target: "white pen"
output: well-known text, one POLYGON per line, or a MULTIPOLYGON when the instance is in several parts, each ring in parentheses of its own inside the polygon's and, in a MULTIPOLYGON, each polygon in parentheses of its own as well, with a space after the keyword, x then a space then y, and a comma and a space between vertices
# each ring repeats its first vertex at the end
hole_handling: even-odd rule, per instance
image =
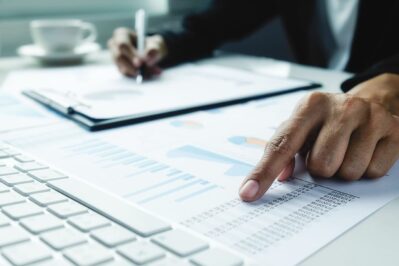
MULTIPOLYGON (((136 12, 135 17, 135 27, 137 39, 137 49, 139 57, 143 58, 145 55, 145 50, 146 30, 146 14, 145 10, 141 9, 140 9, 136 12)), ((144 76, 143 78, 144 72, 144 68, 142 65, 138 71, 138 73, 136 77, 136 81, 139 85, 143 82, 144 76)))

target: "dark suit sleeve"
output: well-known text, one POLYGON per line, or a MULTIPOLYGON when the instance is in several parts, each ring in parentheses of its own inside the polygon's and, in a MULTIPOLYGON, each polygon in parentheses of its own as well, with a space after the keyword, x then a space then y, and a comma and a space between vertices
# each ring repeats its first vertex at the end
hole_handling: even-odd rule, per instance
POLYGON ((373 66, 367 70, 361 73, 357 74, 351 78, 342 83, 341 87, 344 92, 348 91, 357 85, 363 82, 373 78, 381 74, 388 73, 399 74, 399 54, 396 54, 396 55, 377 64, 373 66))
POLYGON ((181 32, 166 31, 161 33, 166 43, 168 50, 168 55, 162 64, 169 65, 196 59, 203 57, 210 56, 214 50, 224 42, 238 39, 247 35, 255 30, 268 20, 270 20, 277 12, 277 8, 274 0, 253 0, 249 1, 235 0, 212 0, 205 9, 197 13, 188 16, 184 19, 181 32))

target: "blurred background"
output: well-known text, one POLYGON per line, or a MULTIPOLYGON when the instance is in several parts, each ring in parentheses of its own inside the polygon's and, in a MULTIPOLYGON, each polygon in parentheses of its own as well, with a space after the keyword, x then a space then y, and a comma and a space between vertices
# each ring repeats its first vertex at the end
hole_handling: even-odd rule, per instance
MULTIPOLYGON (((178 29, 183 16, 202 8, 207 4, 208 0, 90 0, 86 1, 82 0, 0 0, 0 56, 14 56, 18 47, 32 42, 29 30, 29 22, 34 19, 57 18, 77 18, 94 23, 98 31, 98 41, 104 48, 114 29, 121 26, 133 27, 133 9, 144 8, 150 13, 149 30, 154 31, 165 29, 178 29)), ((292 55, 279 19, 275 20, 244 40, 224 45, 221 50, 260 56, 265 56, 292 61, 292 55)))

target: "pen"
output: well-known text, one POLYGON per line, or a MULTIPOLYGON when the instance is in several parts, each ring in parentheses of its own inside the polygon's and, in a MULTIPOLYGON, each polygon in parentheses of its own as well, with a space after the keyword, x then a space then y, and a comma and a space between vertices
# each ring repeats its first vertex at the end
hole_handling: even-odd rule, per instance
MULTIPOLYGON (((135 28, 137 36, 137 49, 139 57, 143 58, 145 55, 145 48, 146 28, 146 13, 144 9, 140 9, 136 12, 135 17, 135 28)), ((137 84, 141 84, 143 82, 144 76, 143 78, 144 72, 144 66, 141 66, 136 77, 136 80, 137 84)))

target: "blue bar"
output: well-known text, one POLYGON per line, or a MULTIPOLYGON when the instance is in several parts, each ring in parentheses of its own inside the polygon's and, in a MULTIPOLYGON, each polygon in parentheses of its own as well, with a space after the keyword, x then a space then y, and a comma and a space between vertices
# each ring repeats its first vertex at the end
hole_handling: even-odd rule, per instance
POLYGON ((189 180, 194 178, 194 176, 189 174, 186 174, 180 177, 183 178, 185 180, 189 180))
MULTIPOLYGON (((152 166, 152 164, 147 166, 151 166, 147 168, 145 168, 143 169, 134 173, 128 175, 127 177, 133 177, 147 172, 151 172, 154 169, 158 167, 158 165, 152 166)), ((140 168, 142 168, 141 166, 140 168)))
MULTIPOLYGON (((68 149, 79 148, 83 146, 81 143, 77 143, 77 144, 70 145, 62 147, 62 149, 68 149)), ((98 142, 98 139, 91 139, 87 141, 86 142, 85 144, 87 145, 92 142, 95 141, 93 142, 98 142)))
POLYGON ((173 182, 180 179, 180 177, 176 177, 167 180, 163 182, 161 182, 143 189, 130 193, 127 194, 122 197, 124 197, 126 198, 140 194, 151 190, 165 185, 173 182))
POLYGON ((75 148, 72 149, 72 151, 78 152, 82 152, 88 149, 95 148, 106 145, 108 145, 107 143, 103 143, 99 141, 98 141, 96 142, 95 142, 87 144, 83 144, 82 146, 75 148))
POLYGON ((114 156, 110 158, 109 159, 113 161, 116 161, 123 160, 130 157, 130 158, 134 156, 134 154, 129 151, 125 151, 124 153, 117 155, 119 156, 114 156))
POLYGON ((218 187, 217 185, 213 185, 213 186, 208 187, 192 193, 188 195, 182 197, 175 200, 177 202, 182 202, 191 198, 199 195, 214 189, 218 187))
POLYGON ((109 149, 109 147, 105 146, 105 147, 100 145, 100 147, 96 148, 98 147, 92 147, 89 149, 85 151, 86 150, 84 150, 77 152, 73 152, 69 154, 71 155, 65 156, 65 158, 76 157, 77 155, 84 154, 92 155, 93 154, 99 150, 109 149))
MULTIPOLYGON (((147 167, 141 170, 127 175, 126 177, 132 177, 140 175, 144 173, 152 172, 150 171, 154 169, 157 167, 158 167, 158 165, 152 166, 150 165, 152 164, 146 166, 151 166, 149 167, 147 167)), ((142 168, 141 166, 140 168, 142 168)))
POLYGON ((142 204, 147 203, 153 200, 158 199, 173 193, 177 191, 179 191, 188 187, 195 185, 200 182, 201 182, 200 180, 196 180, 194 181, 189 183, 178 187, 167 191, 157 195, 150 197, 146 199, 142 200, 139 202, 137 203, 142 204))
POLYGON ((113 146, 114 147, 110 147, 107 151, 106 149, 104 152, 98 154, 99 157, 104 157, 102 158, 109 156, 109 155, 113 155, 121 152, 122 151, 124 150, 119 147, 113 146))
POLYGON ((93 154, 107 150, 108 150, 113 146, 111 146, 107 144, 102 144, 100 145, 99 145, 95 147, 91 147, 81 151, 79 152, 82 153, 93 154))
POLYGON ((116 159, 125 158, 130 155, 131 155, 131 152, 130 152, 126 150, 122 149, 117 152, 114 152, 106 155, 102 155, 100 156, 104 158, 104 160, 112 160, 116 158, 116 159))
POLYGON ((147 157, 139 156, 126 162, 124 162, 125 165, 134 163, 140 161, 145 160, 143 159, 147 159, 145 158, 147 157))
POLYGON ((179 170, 172 170, 172 172, 166 175, 171 176, 181 173, 181 171, 179 170))
POLYGON ((118 165, 118 163, 110 163, 108 164, 102 164, 99 166, 103 169, 107 169, 112 167, 116 165, 118 165))
POLYGON ((151 165, 158 164, 158 162, 153 160, 147 160, 149 161, 142 162, 138 164, 134 165, 139 168, 143 168, 151 165))
POLYGON ((169 168, 170 167, 165 165, 161 165, 157 167, 151 171, 153 173, 158 172, 165 169, 169 168))

